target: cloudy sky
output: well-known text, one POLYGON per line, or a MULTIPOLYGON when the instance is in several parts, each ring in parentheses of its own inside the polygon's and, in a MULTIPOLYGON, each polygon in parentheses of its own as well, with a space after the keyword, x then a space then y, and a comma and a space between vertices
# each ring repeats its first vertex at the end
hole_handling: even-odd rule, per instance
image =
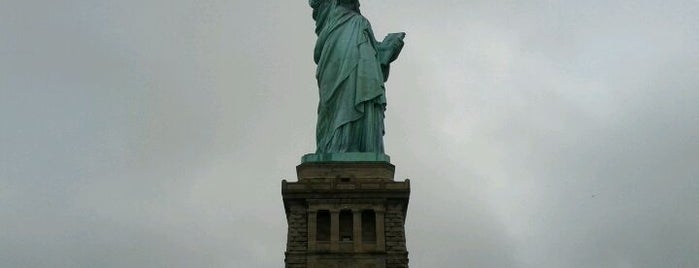
MULTIPOLYGON (((400 180, 410 177, 413 188, 406 229, 412 267, 621 267, 699 267, 699 48, 699 2, 692 0, 590 0, 586 1, 518 0, 463 1, 363 0, 362 9, 379 38, 392 31, 407 31, 406 46, 387 83, 388 99, 386 146, 400 180)), ((281 179, 295 180, 295 168, 303 154, 314 151, 315 112, 317 101, 312 50, 315 39, 308 1, 172 0, 0 0, 0 267, 203 267, 264 268, 283 267, 286 227, 280 192, 281 179)))

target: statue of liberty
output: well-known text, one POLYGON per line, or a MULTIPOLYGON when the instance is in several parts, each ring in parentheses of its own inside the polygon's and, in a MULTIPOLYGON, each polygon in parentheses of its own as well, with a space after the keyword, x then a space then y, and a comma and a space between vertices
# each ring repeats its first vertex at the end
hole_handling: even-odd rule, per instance
POLYGON ((314 60, 317 65, 316 77, 319 89, 318 121, 316 131, 317 153, 374 152, 383 154, 384 115, 386 100, 384 83, 389 77, 389 64, 397 58, 404 44, 405 33, 390 33, 381 43, 376 40, 369 21, 360 14, 358 0, 308 0, 313 10, 313 18, 316 22, 316 33, 318 37, 314 52, 314 60))

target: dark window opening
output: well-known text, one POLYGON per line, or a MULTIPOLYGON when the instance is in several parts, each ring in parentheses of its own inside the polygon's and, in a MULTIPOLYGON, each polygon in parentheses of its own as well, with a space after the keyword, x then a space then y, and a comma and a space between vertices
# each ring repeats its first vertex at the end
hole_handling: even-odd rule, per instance
POLYGON ((316 229, 316 241, 330 241, 331 225, 331 219, 330 212, 326 210, 321 210, 317 212, 316 229))
POLYGON ((353 215, 351 211, 349 210, 343 210, 340 212, 339 219, 340 223, 339 227, 340 235, 340 241, 352 241, 353 237, 353 215))
POLYGON ((368 243, 375 243, 377 238, 376 233, 376 216, 374 210, 364 210, 361 217, 362 223, 362 238, 363 242, 368 243))

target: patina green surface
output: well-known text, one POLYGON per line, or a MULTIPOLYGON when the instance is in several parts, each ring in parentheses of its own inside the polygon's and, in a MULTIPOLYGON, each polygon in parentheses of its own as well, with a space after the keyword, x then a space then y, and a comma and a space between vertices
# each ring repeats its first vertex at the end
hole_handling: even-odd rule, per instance
POLYGON ((317 154, 322 155, 330 153, 363 152, 383 153, 384 115, 386 104, 384 82, 388 79, 390 63, 396 60, 403 46, 404 33, 395 33, 387 35, 381 43, 376 40, 369 22, 359 11, 359 2, 355 0, 308 0, 313 10, 313 18, 316 22, 316 33, 318 37, 314 52, 314 60, 317 65, 316 77, 319 89, 318 121, 316 130, 317 154))
POLYGON ((351 152, 347 153, 324 153, 308 154, 303 156, 301 161, 302 163, 323 162, 383 162, 390 163, 390 157, 385 154, 377 152, 351 152))

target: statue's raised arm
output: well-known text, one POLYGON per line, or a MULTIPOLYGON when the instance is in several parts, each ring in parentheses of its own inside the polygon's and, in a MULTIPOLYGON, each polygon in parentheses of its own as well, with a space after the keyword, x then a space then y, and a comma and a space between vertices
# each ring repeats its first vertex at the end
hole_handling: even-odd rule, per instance
POLYGON ((389 73, 390 67, 390 63, 396 60, 402 50, 404 43, 404 39, 406 35, 403 31, 398 33, 393 33, 389 34, 385 37, 383 41, 377 44, 378 55, 377 56, 381 65, 382 70, 384 77, 384 82, 388 80, 389 73))
POLYGON ((318 119, 316 131, 317 153, 373 152, 383 154, 384 114, 386 103, 384 83, 388 77, 388 68, 391 62, 395 61, 403 48, 405 33, 391 33, 381 42, 376 41, 369 21, 361 15, 358 0, 309 0, 309 4, 313 9, 313 19, 317 22, 315 31, 318 36, 314 52, 314 59, 317 64, 316 76, 318 84, 320 99, 318 110, 318 119))

